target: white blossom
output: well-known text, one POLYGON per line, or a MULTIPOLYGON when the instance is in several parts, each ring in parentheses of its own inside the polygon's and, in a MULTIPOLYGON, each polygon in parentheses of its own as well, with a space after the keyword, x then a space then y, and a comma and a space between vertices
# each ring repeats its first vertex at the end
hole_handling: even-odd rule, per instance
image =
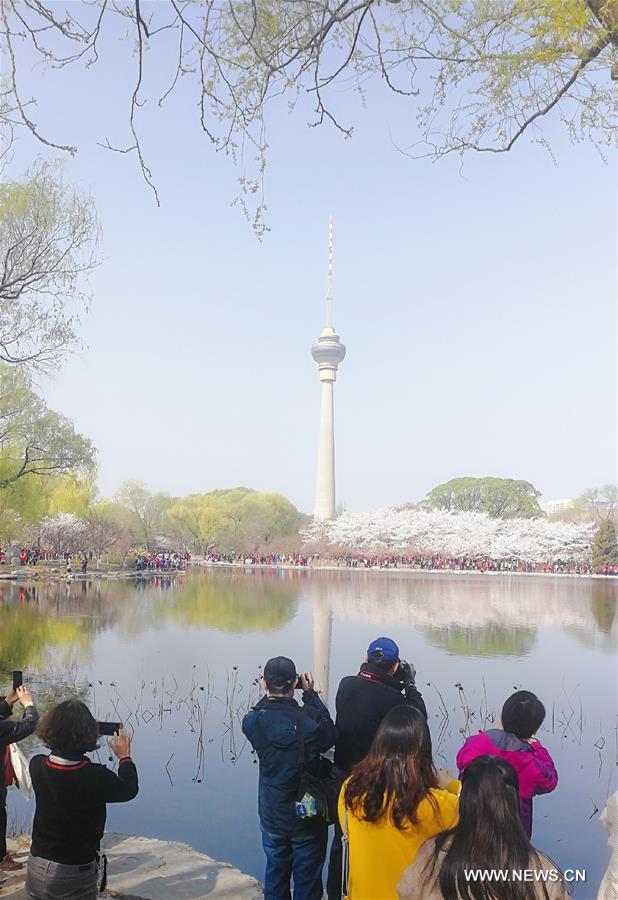
POLYGON ((517 559, 535 563, 575 560, 586 561, 590 558, 591 545, 596 527, 594 523, 570 523, 536 518, 506 519, 492 518, 485 513, 403 508, 390 508, 367 513, 346 513, 331 521, 316 520, 301 534, 308 544, 326 544, 349 552, 374 553, 437 554, 450 558, 487 557, 497 560, 517 559))
POLYGON ((75 553, 81 550, 86 531, 86 523, 75 514, 62 512, 54 516, 48 516, 41 521, 38 530, 38 539, 41 547, 56 557, 60 557, 64 552, 75 553))

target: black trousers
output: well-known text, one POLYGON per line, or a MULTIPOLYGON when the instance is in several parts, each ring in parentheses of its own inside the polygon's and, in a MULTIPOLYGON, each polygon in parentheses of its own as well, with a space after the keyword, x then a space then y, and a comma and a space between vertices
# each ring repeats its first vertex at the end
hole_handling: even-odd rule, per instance
POLYGON ((341 841, 343 832, 338 821, 334 823, 334 832, 331 845, 327 878, 327 892, 328 900, 341 900, 342 894, 342 845, 341 841))
POLYGON ((7 811, 6 807, 7 793, 6 788, 2 786, 0 789, 0 860, 5 858, 7 851, 6 841, 7 821, 7 811))
MULTIPOLYGON (((329 863, 327 877, 327 892, 328 900, 341 900, 342 894, 342 837, 343 833, 337 818, 334 823, 334 832, 330 850, 329 863)), ((349 773, 342 770, 334 766, 332 772, 332 777, 337 784, 339 793, 349 773)))

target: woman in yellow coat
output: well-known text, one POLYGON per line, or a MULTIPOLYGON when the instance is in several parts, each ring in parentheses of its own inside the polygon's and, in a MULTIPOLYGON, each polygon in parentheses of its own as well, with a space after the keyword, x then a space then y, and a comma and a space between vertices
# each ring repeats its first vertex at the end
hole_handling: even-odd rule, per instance
POLYGON ((425 716, 414 708, 402 705, 392 709, 383 720, 367 757, 357 764, 342 788, 339 800, 339 817, 343 833, 348 836, 349 856, 348 897, 352 900, 397 900, 397 885, 407 867, 413 862, 420 847, 425 840, 455 825, 458 820, 458 796, 461 785, 445 770, 436 771, 433 764, 430 734, 425 716))

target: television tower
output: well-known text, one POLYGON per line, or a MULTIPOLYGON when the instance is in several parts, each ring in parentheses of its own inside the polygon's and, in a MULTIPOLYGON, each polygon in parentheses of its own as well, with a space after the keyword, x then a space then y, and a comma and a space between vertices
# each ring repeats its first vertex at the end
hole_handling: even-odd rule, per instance
POLYGON ((333 327, 333 223, 331 215, 329 225, 328 270, 328 282, 326 304, 326 323, 318 339, 311 348, 312 357, 318 365, 321 388, 321 404, 316 491, 314 514, 315 518, 325 520, 334 518, 336 513, 335 492, 334 400, 334 388, 338 367, 346 355, 346 349, 333 327))

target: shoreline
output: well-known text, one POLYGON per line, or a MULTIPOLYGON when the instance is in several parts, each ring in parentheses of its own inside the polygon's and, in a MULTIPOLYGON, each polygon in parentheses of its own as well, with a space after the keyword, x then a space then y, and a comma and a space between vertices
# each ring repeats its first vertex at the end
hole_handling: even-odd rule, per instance
MULTIPOLYGON (((264 897, 262 887, 256 879, 227 862, 216 860, 184 843, 110 832, 105 832, 101 847, 108 860, 108 885, 101 897, 112 897, 118 900, 168 900, 175 896, 182 896, 186 900, 230 900, 259 900, 264 897), (182 884, 182 894, 174 889, 182 884)), ((0 886, 0 897, 15 900, 25 900, 24 886, 26 871, 25 867, 15 872, 5 873, 8 877, 0 886)), ((8 839, 9 848, 19 862, 26 863, 30 845, 30 836, 20 835, 8 839)))
POLYGON ((564 578, 618 581, 618 575, 608 575, 592 573, 499 571, 485 570, 466 570, 442 568, 426 569, 404 566, 373 567, 356 566, 341 566, 331 563, 303 565, 283 563, 271 564, 192 561, 185 569, 160 571, 155 570, 113 569, 95 569, 88 573, 76 572, 68 575, 56 567, 50 568, 44 566, 32 567, 17 567, 8 572, 0 572, 0 583, 5 582, 11 583, 39 581, 80 582, 123 579, 130 580, 166 579, 185 576, 192 570, 200 569, 245 571, 250 570, 316 572, 371 573, 387 574, 424 575, 472 576, 564 578))
POLYGON ((609 579, 618 580, 618 575, 571 573, 537 572, 505 571, 475 570, 443 569, 423 569, 403 566, 391 567, 382 567, 378 566, 368 567, 358 567, 339 566, 335 564, 313 564, 305 566, 281 563, 276 565, 260 564, 228 563, 211 563, 202 562, 191 564, 202 568, 250 569, 308 571, 331 571, 349 573, 398 573, 420 575, 485 576, 513 576, 559 578, 596 579, 609 579))
POLYGON ((45 570, 45 567, 19 567, 7 573, 0 572, 0 582, 19 582, 34 581, 85 582, 99 580, 112 580, 120 578, 134 579, 141 578, 167 578, 186 575, 186 569, 169 571, 139 571, 131 569, 103 570, 95 569, 88 573, 76 572, 69 575, 57 569, 45 570))

